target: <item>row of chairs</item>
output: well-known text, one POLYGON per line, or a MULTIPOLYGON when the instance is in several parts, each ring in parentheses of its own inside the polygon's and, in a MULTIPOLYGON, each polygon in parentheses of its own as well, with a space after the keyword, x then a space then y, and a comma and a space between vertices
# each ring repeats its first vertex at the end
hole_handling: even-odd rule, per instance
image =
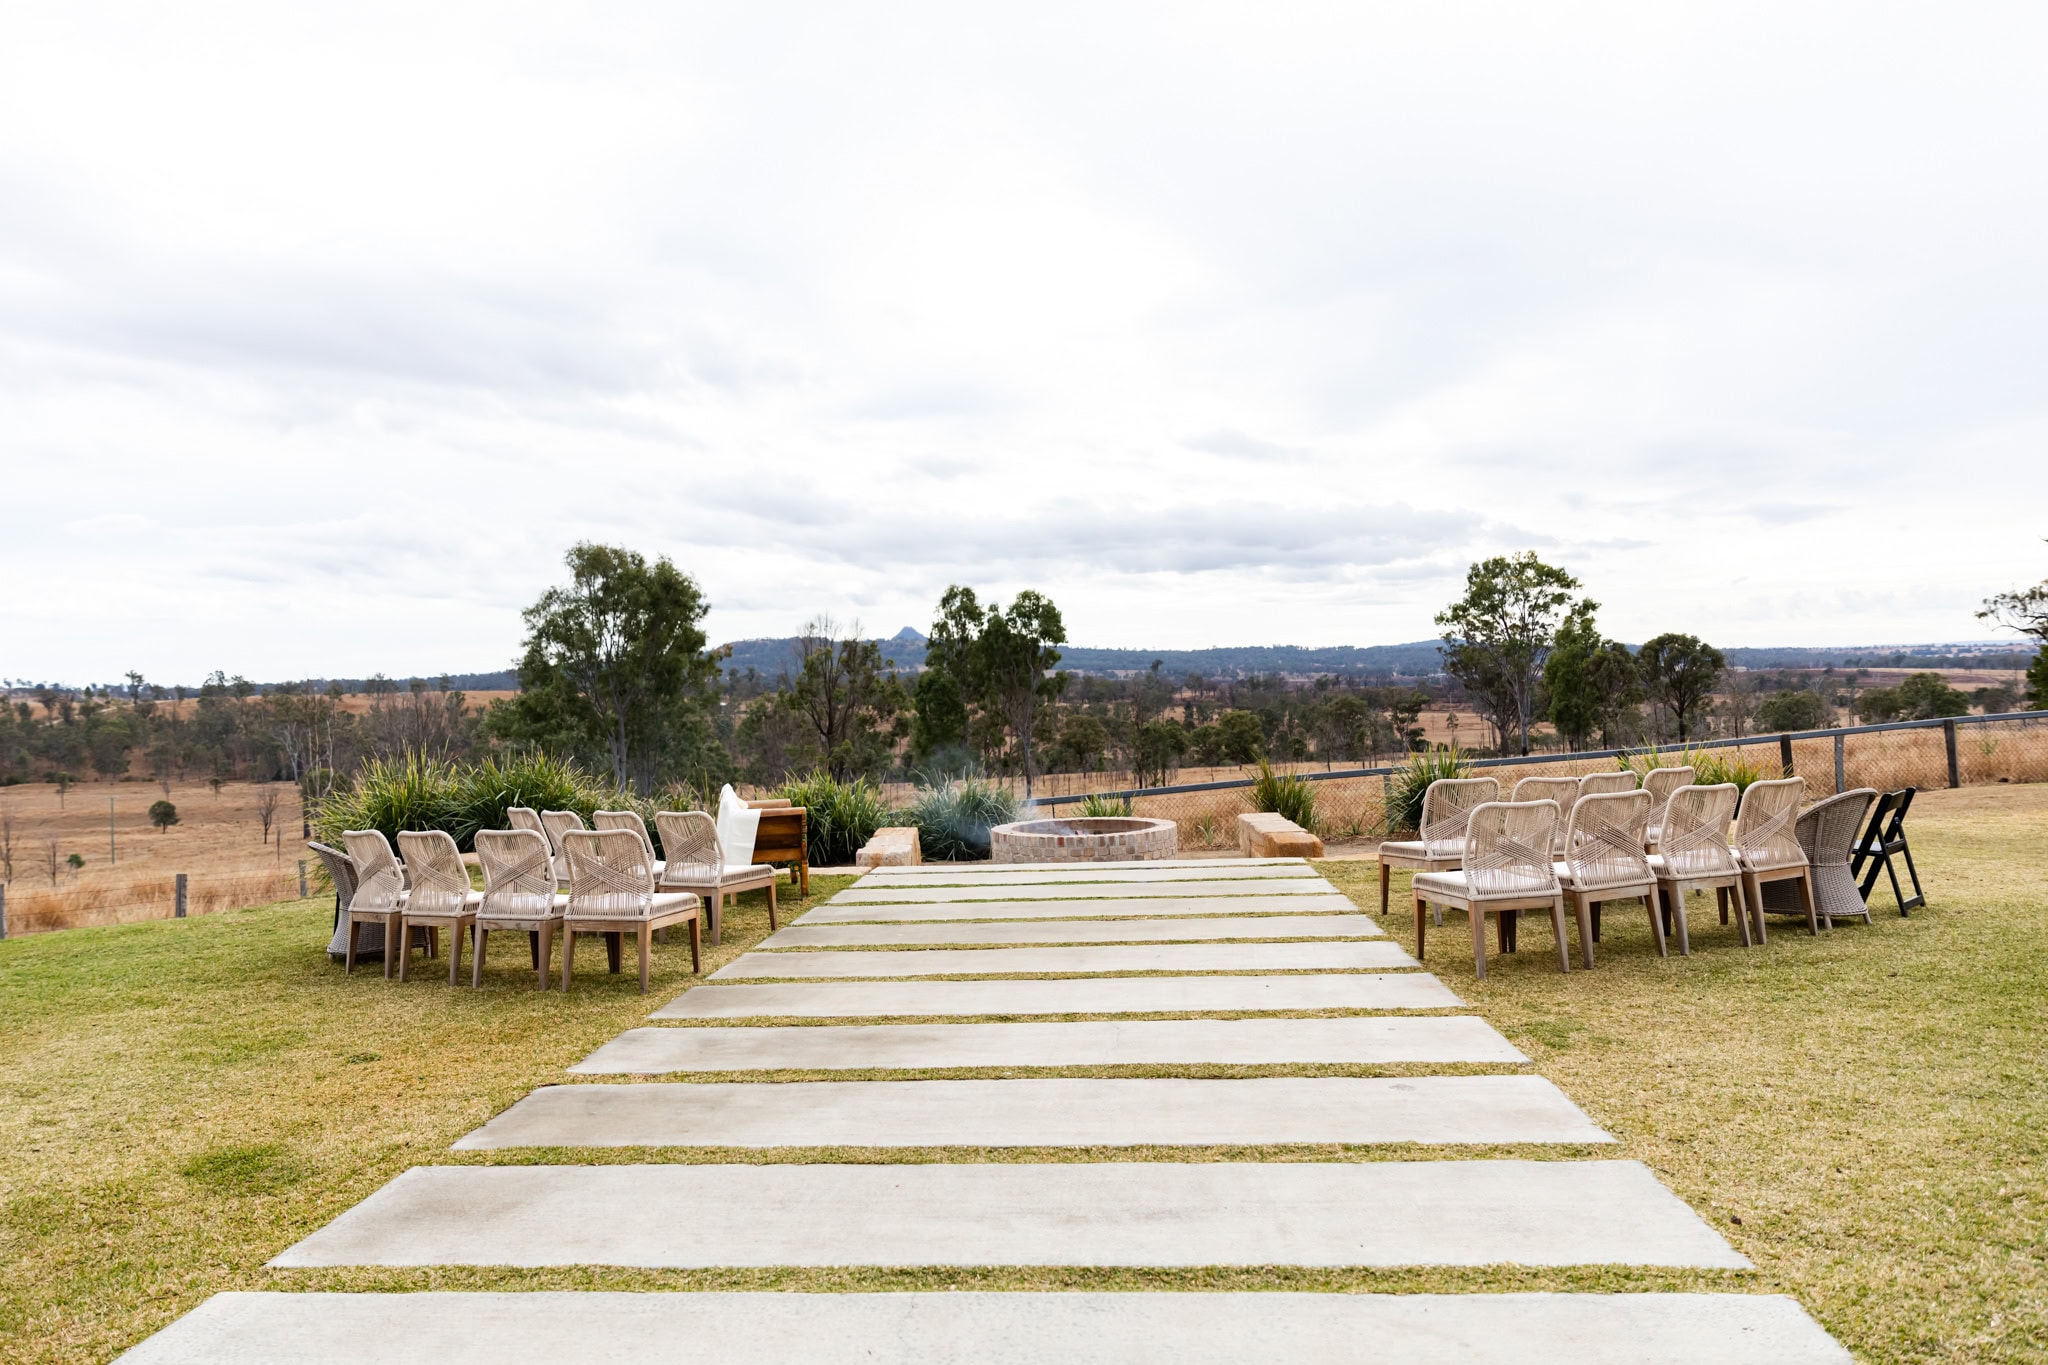
POLYGON ((508 811, 512 829, 477 831, 474 843, 485 886, 476 891, 454 839, 442 831, 403 831, 397 854, 380 830, 346 831, 346 853, 314 843, 342 892, 345 880, 352 884, 338 905, 345 971, 352 972, 361 942, 374 931, 384 947, 384 974, 391 976, 393 956, 404 981, 411 948, 423 939, 431 955, 444 928, 451 936, 449 983, 458 980, 464 935, 473 938, 472 986, 479 985, 491 930, 522 931, 529 935, 538 988, 546 989, 555 936, 562 937, 562 989, 571 980, 576 934, 604 934, 611 971, 619 971, 624 936, 636 937, 641 992, 648 991, 652 941, 674 924, 690 925, 693 972, 701 970, 703 905, 711 904, 715 943, 725 897, 761 887, 768 891, 771 929, 776 926, 776 887, 783 871, 766 865, 727 866, 712 817, 702 812, 658 812, 656 820, 668 858, 658 858, 639 815, 630 811, 595 812, 596 829, 585 829, 574 812, 508 811))
POLYGON ((1691 891, 1714 890, 1724 925, 1732 908, 1744 947, 1766 942, 1764 887, 1795 882, 1810 933, 1833 925, 1816 901, 1811 863, 1794 830, 1804 793, 1803 778, 1754 782, 1743 793, 1733 784, 1695 785, 1691 768, 1654 769, 1640 789, 1630 772, 1602 773, 1583 778, 1530 778, 1518 783, 1512 800, 1502 801, 1494 778, 1445 779, 1432 784, 1425 795, 1421 839, 1381 845, 1382 914, 1387 913, 1390 872, 1397 867, 1413 869, 1418 958, 1423 952, 1428 908, 1439 926, 1444 907, 1465 911, 1471 921, 1476 973, 1485 977, 1484 916, 1495 915, 1502 952, 1513 950, 1520 911, 1550 911, 1561 971, 1570 971, 1565 908, 1577 922, 1583 966, 1593 966, 1600 903, 1640 897, 1646 907, 1658 953, 1668 956, 1667 933, 1675 929, 1681 953, 1691 952, 1684 902, 1691 891))

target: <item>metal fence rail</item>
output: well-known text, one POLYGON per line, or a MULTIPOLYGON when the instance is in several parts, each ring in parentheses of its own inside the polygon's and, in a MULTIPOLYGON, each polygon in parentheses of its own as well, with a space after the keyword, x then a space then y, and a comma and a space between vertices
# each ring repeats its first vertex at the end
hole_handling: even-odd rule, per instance
MULTIPOLYGON (((1748 756, 1773 772, 1805 778, 1810 798, 1864 786, 1885 790, 2048 781, 2048 710, 1757 735, 1692 743, 1691 750, 1753 750, 1748 756)), ((1034 805, 1054 810, 1096 796, 1130 799, 1137 814, 1176 820, 1184 847, 1220 847, 1235 842, 1235 816, 1249 808, 1244 795, 1257 779, 1242 777, 1186 784, 1040 796, 1034 805)), ((1316 785, 1317 825, 1326 839, 1367 838, 1385 835, 1393 784, 1401 764, 1293 774, 1316 785)), ((1506 791, 1522 776, 1603 772, 1655 753, 1675 754, 1675 746, 1646 747, 1473 759, 1472 768, 1497 775, 1506 791)))

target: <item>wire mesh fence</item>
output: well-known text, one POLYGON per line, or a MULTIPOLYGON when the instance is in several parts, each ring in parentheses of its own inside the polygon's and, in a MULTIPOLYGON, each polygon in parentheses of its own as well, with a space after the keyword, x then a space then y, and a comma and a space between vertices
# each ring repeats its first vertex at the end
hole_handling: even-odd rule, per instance
MULTIPOLYGON (((1690 746, 1690 751, 1748 765, 1770 778, 1789 772, 1806 780, 1808 800, 1860 787, 1889 790, 2048 781, 2048 711, 1969 717, 1718 740, 1690 746)), ((1048 790, 1045 781, 1036 782, 1036 805, 1055 813, 1093 794, 1130 798, 1135 814, 1176 821, 1183 848, 1220 848, 1236 844, 1235 816, 1250 810, 1251 778, 1243 775, 1150 788, 1108 789, 1098 776, 1094 792, 1048 790)), ((1392 833, 1388 817, 1400 768, 1392 765, 1329 771, 1305 763, 1284 766, 1313 785, 1316 832, 1329 841, 1376 839, 1392 833)), ((1475 771, 1499 779, 1505 796, 1525 776, 1581 776, 1623 767, 1685 762, 1678 748, 1603 751, 1472 760, 1475 771)))

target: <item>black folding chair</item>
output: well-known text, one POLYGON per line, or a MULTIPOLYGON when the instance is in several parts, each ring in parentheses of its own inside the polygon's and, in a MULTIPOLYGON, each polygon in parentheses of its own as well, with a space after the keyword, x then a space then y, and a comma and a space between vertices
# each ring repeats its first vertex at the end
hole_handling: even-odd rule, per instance
POLYGON ((1903 918, 1911 909, 1924 906, 1926 901, 1909 848, 1904 827, 1905 819, 1917 789, 1909 787, 1882 795, 1875 804, 1865 831, 1851 854, 1850 873, 1852 878, 1860 876, 1860 892, 1866 903, 1881 870, 1888 875, 1903 918), (1904 895, 1894 862, 1894 856, 1903 858, 1914 893, 1910 899, 1904 895))

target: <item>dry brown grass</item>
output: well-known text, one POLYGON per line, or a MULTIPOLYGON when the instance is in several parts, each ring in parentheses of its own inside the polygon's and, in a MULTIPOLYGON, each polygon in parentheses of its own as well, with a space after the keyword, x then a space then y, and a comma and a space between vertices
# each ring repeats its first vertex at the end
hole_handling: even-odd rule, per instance
POLYGON ((166 794, 156 782, 77 782, 61 797, 54 783, 23 784, 0 788, 0 808, 14 827, 14 874, 6 889, 9 936, 73 927, 169 918, 174 914, 174 876, 188 873, 188 914, 202 914, 270 902, 297 894, 299 858, 318 864, 303 847, 298 790, 289 784, 226 783, 217 796, 205 782, 172 782, 169 798, 177 808, 181 822, 160 833, 148 823, 147 809, 166 794), (278 798, 269 841, 265 842, 257 807, 266 789, 278 798), (48 846, 54 838, 60 865, 54 882, 47 869, 48 846), (86 865, 75 872, 60 861, 75 852, 86 865), (110 862, 108 798, 113 800, 113 847, 110 862))

